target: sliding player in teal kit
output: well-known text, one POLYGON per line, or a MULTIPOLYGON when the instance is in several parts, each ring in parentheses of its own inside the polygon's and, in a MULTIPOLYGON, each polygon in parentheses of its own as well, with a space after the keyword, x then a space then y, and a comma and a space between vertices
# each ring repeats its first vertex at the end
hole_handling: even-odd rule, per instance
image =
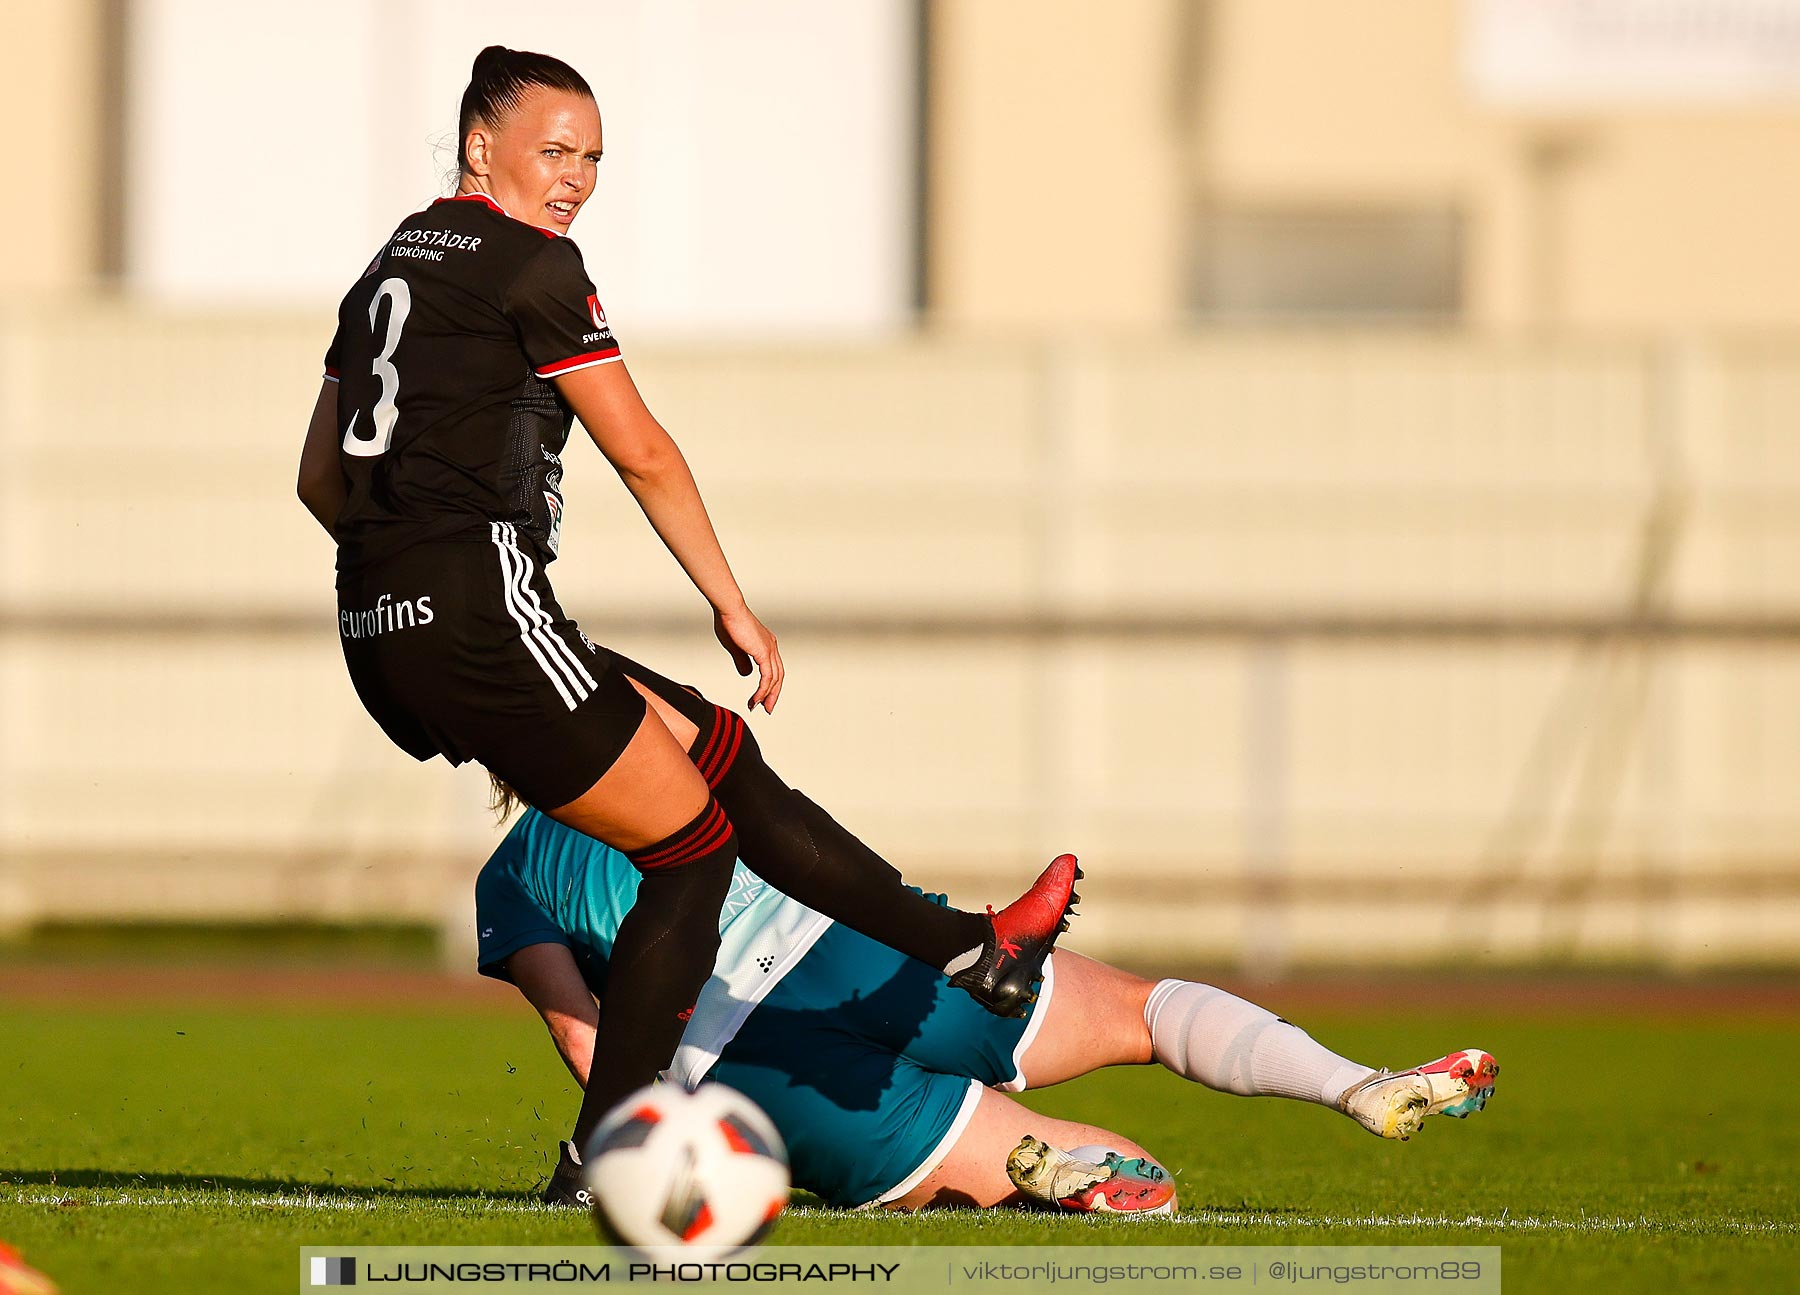
MULTIPOLYGON (((770 1115, 788 1145, 795 1184, 834 1205, 910 1209, 935 1203, 986 1206, 1027 1201, 1074 1211, 1167 1212, 1175 1205, 1173 1179, 1145 1150, 1118 1133, 1035 1114, 1005 1094, 1068 1080, 1105 1066, 1155 1063, 1223 1093, 1296 1098, 1336 1108, 1382 1137, 1405 1140, 1429 1114, 1468 1115, 1485 1106, 1499 1069, 1489 1053, 1468 1048, 1397 1074, 1336 1056, 1294 1025, 1217 987, 1171 979, 1152 982, 1062 949, 1048 961, 1038 998, 1024 1019, 997 1018, 948 986, 943 974, 830 921, 762 882, 739 863, 720 917, 721 947, 666 1078, 691 1088, 712 1079, 742 1091, 770 1115)), ((539 1012, 571 1073, 583 1086, 595 1065, 594 1040, 611 943, 635 896, 639 875, 625 855, 529 810, 499 846, 476 882, 480 971, 513 983, 539 1012)), ((546 1201, 581 1203, 579 1153, 566 1141, 546 1201)))

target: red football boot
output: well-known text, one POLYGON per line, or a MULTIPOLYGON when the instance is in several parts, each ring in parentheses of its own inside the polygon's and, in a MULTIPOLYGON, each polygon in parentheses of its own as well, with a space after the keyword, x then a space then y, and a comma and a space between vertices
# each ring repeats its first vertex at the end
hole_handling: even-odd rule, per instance
POLYGON ((1019 1018, 1025 1016, 1028 1005, 1036 999, 1045 960, 1061 932, 1067 930, 1079 896, 1072 887, 1084 875, 1073 855, 1064 854, 1054 859, 1023 896, 997 913, 989 906, 992 930, 976 962, 952 975, 949 983, 969 993, 978 1003, 997 1016, 1019 1018))

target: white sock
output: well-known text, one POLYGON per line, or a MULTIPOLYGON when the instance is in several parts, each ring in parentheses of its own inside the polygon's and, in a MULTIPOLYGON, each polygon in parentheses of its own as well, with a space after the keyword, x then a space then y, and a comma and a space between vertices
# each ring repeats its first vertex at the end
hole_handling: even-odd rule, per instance
POLYGON ((1374 1072, 1324 1048, 1300 1029, 1260 1007, 1213 986, 1170 979, 1157 984, 1144 1009, 1156 1060, 1179 1075, 1220 1091, 1247 1096, 1280 1096, 1332 1106, 1346 1089, 1374 1072))

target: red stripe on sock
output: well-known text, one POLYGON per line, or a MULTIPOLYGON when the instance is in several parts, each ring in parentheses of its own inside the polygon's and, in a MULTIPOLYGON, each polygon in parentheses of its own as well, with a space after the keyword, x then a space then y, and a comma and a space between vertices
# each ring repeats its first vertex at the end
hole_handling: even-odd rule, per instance
POLYGON ((701 770, 710 788, 715 788, 732 766, 742 745, 745 726, 736 716, 732 716, 733 722, 729 746, 722 754, 711 771, 701 770))
POLYGON ((725 721, 729 714, 723 708, 715 707, 714 723, 700 752, 692 757, 696 767, 704 771, 715 756, 717 748, 721 743, 725 734, 726 725, 725 721))
POLYGON ((723 816, 723 808, 714 802, 704 815, 688 829, 672 839, 667 839, 656 849, 634 857, 632 861, 640 867, 652 867, 659 866, 684 852, 692 841, 715 827, 718 818, 723 816))
POLYGON ((691 828, 672 840, 667 840, 655 850, 631 856, 634 863, 640 868, 665 866, 686 851, 693 840, 715 831, 719 821, 725 817, 723 808, 715 801, 708 812, 691 828))
POLYGON ((696 763, 702 774, 710 779, 710 774, 731 738, 731 721, 734 717, 729 712, 719 709, 716 713, 716 720, 712 735, 702 756, 696 763))
POLYGON ((693 862, 714 852, 733 834, 734 826, 721 809, 716 826, 709 826, 702 835, 698 834, 690 838, 690 844, 676 860, 664 862, 661 867, 676 866, 693 862))
POLYGON ((693 862, 713 852, 731 836, 733 827, 728 818, 724 820, 708 837, 689 848, 681 857, 651 866, 655 868, 662 868, 678 866, 693 862))

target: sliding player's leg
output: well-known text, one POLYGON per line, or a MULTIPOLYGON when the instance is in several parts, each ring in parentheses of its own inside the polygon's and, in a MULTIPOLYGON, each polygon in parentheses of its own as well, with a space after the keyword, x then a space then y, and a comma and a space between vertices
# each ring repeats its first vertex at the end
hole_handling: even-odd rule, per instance
POLYGON ((932 903, 906 887, 899 872, 802 793, 788 786, 767 764, 752 733, 740 717, 636 663, 618 657, 620 667, 684 747, 736 827, 744 864, 778 889, 879 942, 941 970, 993 1014, 1022 1017, 1044 960, 1069 918, 1079 871, 1072 856, 1063 856, 1046 869, 1026 895, 998 913, 975 914, 932 903))
POLYGON ((1263 1008, 1211 985, 1164 979, 1152 989, 1143 1013, 1155 1058, 1166 1067, 1217 1090, 1244 1095, 1272 1095, 1319 1103, 1343 1111, 1378 1136, 1406 1141, 1428 1115, 1443 1114, 1461 1118, 1482 1109, 1493 1090, 1499 1067, 1492 1056, 1478 1049, 1464 1049, 1397 1074, 1353 1062, 1318 1044, 1304 1031, 1263 1008))
POLYGON ((1035 1011, 1036 1026, 1020 1056, 1015 1081, 1003 1085, 1010 1091, 1051 1086, 1107 1066, 1144 1064, 1154 1059, 1143 1011, 1154 983, 1099 961, 1061 949, 1052 957, 1046 978, 1049 988, 1035 1011))
POLYGON ((1372 1068, 1333 1053, 1296 1026, 1257 1005, 1214 986, 1172 979, 1154 983, 1064 950, 1054 958, 1050 972, 1056 990, 1045 1005, 1044 1019, 1020 1060, 1022 1083, 1037 1088, 1061 1082, 1105 1065, 1157 1062, 1175 1073, 1215 1090, 1245 1096, 1278 1096, 1320 1104, 1342 1111, 1379 1136, 1405 1140, 1429 1114, 1465 1116, 1485 1106, 1499 1071, 1492 1056, 1478 1049, 1462 1050, 1398 1074, 1372 1068))
POLYGON ((1049 1118, 1029 1110, 997 1090, 977 1087, 971 1117, 936 1163, 902 1193, 883 1196, 882 1203, 890 1209, 907 1210, 941 1206, 980 1207, 1034 1203, 1076 1212, 1168 1213, 1174 1210, 1176 1191, 1172 1178, 1143 1148, 1113 1132, 1083 1123, 1049 1118))

